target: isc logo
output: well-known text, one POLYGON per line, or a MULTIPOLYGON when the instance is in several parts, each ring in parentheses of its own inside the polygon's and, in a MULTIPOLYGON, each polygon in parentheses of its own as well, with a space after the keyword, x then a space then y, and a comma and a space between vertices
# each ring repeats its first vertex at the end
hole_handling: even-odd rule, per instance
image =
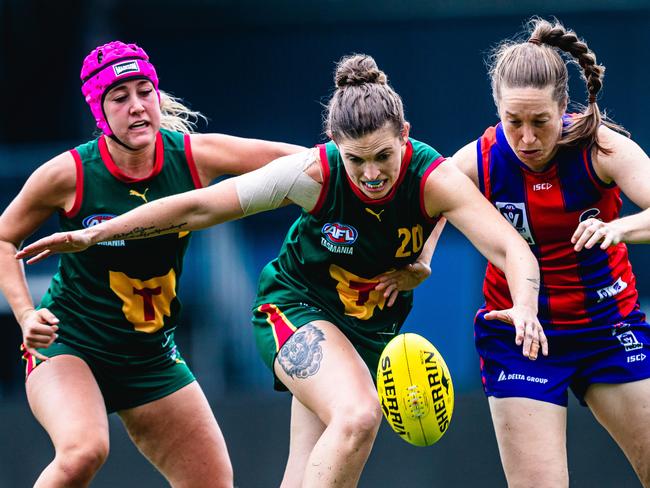
POLYGON ((327 223, 322 228, 321 232, 329 241, 335 244, 345 244, 349 245, 354 243, 358 236, 357 230, 353 227, 348 225, 337 223, 327 223))
POLYGON ((633 362, 637 362, 645 360, 646 356, 645 354, 641 353, 635 355, 627 357, 627 362, 629 363, 633 362))
POLYGON ((112 214, 94 214, 87 217, 82 221, 82 225, 86 228, 96 225, 109 220, 116 216, 112 214))
POLYGON ((547 183, 541 183, 533 184, 533 191, 547 190, 551 188, 552 188, 553 185, 551 183, 545 182, 547 183))

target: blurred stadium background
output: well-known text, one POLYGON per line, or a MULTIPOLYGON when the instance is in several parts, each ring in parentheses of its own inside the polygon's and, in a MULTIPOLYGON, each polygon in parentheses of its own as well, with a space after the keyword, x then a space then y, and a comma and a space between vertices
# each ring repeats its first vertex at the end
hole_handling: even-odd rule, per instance
MULTIPOLYGON (((320 106, 331 92, 334 63, 343 55, 359 51, 373 55, 404 100, 413 135, 448 156, 497 120, 482 59, 491 45, 517 32, 530 15, 555 16, 582 35, 608 69, 600 105, 629 130, 646 152, 650 151, 649 94, 650 1, 646 0, 496 0, 489 2, 478 0, 322 0, 318 2, 290 0, 66 0, 59 2, 28 0, 0 0, 0 84, 4 108, 0 123, 0 208, 4 209, 34 168, 53 156, 93 137, 94 124, 80 93, 79 71, 82 59, 96 45, 116 39, 143 45, 157 68, 162 88, 184 99, 210 119, 200 130, 284 141, 310 146, 323 141, 320 106)), ((296 209, 287 209, 196 233, 186 263, 181 296, 185 309, 177 340, 209 398, 228 441, 238 486, 246 488, 278 486, 288 450, 289 396, 272 392, 270 377, 256 353, 248 315, 259 269, 275 255, 296 209)), ((404 329, 426 335, 446 357, 457 390, 456 409, 449 433, 432 448, 415 448, 398 439, 384 424, 362 480, 361 487, 505 486, 486 401, 481 392, 471 319, 481 300, 481 278, 485 262, 459 233, 448 226, 433 261, 431 278, 416 292, 416 306, 404 329)), ((5 301, 0 297, 0 468, 0 487, 29 487, 53 454, 49 440, 32 416, 25 398, 19 352, 20 331, 5 301)), ((585 409, 572 400, 569 417, 568 444, 572 487, 639 486, 622 454, 585 409)), ((117 417, 111 419, 112 452, 93 487, 164 487, 164 481, 132 447, 117 417)), ((645 246, 632 246, 631 253, 644 303, 650 307, 650 254, 645 246)), ((53 259, 28 269, 28 277, 37 302, 46 289, 57 262, 53 259)), ((571 95, 576 103, 586 100, 585 89, 573 70, 571 95)), ((36 236, 56 230, 54 218, 36 236)))

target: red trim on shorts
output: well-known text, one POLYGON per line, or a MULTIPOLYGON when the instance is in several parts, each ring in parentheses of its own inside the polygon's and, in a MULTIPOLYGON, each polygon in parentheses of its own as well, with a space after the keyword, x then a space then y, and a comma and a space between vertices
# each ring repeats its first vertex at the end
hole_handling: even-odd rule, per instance
POLYGON ((317 214, 320 211, 325 200, 328 192, 330 180, 330 169, 327 154, 326 148, 325 144, 320 144, 316 146, 319 150, 320 156, 320 161, 322 173, 322 187, 317 202, 315 206, 309 213, 313 215, 317 214))
POLYGON ((184 149, 186 158, 191 175, 195 188, 199 189, 203 187, 193 155, 191 145, 191 141, 190 134, 184 134, 184 149))
POLYGON ((75 197, 73 205, 69 211, 62 211, 63 215, 67 218, 73 218, 79 211, 81 207, 83 196, 83 181, 84 177, 82 160, 77 150, 73 148, 70 152, 74 158, 76 174, 75 191, 75 197))
POLYGON ((422 214, 428 222, 436 223, 440 218, 440 216, 432 217, 429 216, 426 211, 424 197, 424 193, 426 182, 431 172, 433 172, 440 164, 446 160, 443 156, 439 156, 438 158, 433 161, 425 171, 420 182, 420 206, 422 214))
POLYGON ((28 352, 24 344, 21 344, 20 349, 23 353, 22 358, 25 362, 25 380, 26 382, 28 377, 39 363, 36 358, 32 354, 28 352))
POLYGON ((159 131, 156 135, 154 165, 150 174, 142 178, 134 178, 127 175, 114 163, 108 149, 106 141, 104 136, 100 137, 98 141, 98 145, 101 157, 108 171, 117 179, 128 184, 148 181, 158 175, 162 170, 164 159, 164 146, 161 133, 159 131))
POLYGON ((287 318, 277 306, 273 304, 264 304, 258 307, 259 311, 267 314, 267 321, 271 327, 273 332, 276 344, 276 352, 280 350, 280 349, 293 334, 297 329, 287 318))

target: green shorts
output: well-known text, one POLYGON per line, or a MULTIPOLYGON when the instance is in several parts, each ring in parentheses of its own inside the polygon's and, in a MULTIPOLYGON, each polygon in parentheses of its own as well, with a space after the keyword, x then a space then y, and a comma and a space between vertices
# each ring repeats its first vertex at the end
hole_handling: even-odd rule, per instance
MULTIPOLYGON (((156 356, 138 357, 137 358, 88 349, 59 342, 56 342, 49 347, 37 351, 48 357, 63 355, 71 355, 81 358, 90 368, 102 393, 108 413, 139 406, 167 396, 196 380, 194 376, 178 352, 174 343, 162 354, 156 356)), ((42 361, 25 352, 22 356, 26 363, 26 378, 42 361)))
POLYGON ((400 330, 402 323, 397 324, 389 330, 380 330, 376 332, 360 331, 353 326, 347 318, 343 317, 335 318, 330 314, 316 307, 303 302, 282 303, 266 303, 254 308, 252 321, 258 350, 266 366, 273 372, 274 380, 274 388, 279 391, 287 390, 275 375, 273 367, 275 359, 280 349, 297 329, 316 320, 324 320, 336 325, 350 341, 368 367, 372 376, 376 381, 376 373, 380 355, 386 345, 400 330))

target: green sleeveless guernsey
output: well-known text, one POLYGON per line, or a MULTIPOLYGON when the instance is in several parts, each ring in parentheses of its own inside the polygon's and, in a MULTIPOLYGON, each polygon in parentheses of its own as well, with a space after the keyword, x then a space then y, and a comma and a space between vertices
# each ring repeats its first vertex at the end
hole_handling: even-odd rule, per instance
MULTIPOLYGON (((161 354, 174 347, 173 334, 180 309, 177 290, 185 252, 189 242, 189 233, 184 232, 140 240, 103 242, 79 253, 61 255, 58 269, 40 306, 48 308, 60 319, 58 341, 101 355, 144 356, 161 354)), ((150 201, 196 188, 201 185, 191 155, 188 136, 162 129, 157 137, 154 168, 150 176, 139 180, 124 175, 112 161, 103 137, 79 146, 71 151, 77 165, 77 192, 73 210, 60 215, 61 231, 69 231, 95 225, 150 201)))
POLYGON ((380 351, 401 326, 412 306, 412 291, 401 293, 392 307, 387 307, 382 292, 376 291, 377 277, 387 271, 403 267, 417 259, 425 242, 437 220, 428 217, 424 208, 423 189, 427 176, 444 160, 436 150, 411 138, 407 143, 398 180, 387 196, 376 200, 368 198, 349 180, 336 145, 332 142, 319 146, 324 183, 318 202, 311 212, 304 211, 290 229, 278 257, 264 267, 260 277, 253 319, 261 352, 267 364, 272 367, 273 349, 276 353, 296 328, 325 314, 322 318, 331 321, 341 329, 355 345, 380 351), (273 339, 263 338, 270 326, 273 339))

